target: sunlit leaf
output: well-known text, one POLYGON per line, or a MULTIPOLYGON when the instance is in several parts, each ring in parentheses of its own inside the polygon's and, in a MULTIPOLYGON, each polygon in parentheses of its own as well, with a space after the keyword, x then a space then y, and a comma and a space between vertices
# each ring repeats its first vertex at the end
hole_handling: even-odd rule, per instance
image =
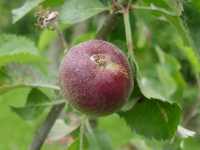
POLYGON ((82 1, 78 0, 66 0, 60 12, 60 19, 63 23, 68 24, 72 24, 83 21, 89 18, 98 14, 99 13, 104 11, 108 9, 107 7, 103 5, 100 1, 96 0, 86 0, 82 1))
POLYGON ((176 132, 178 126, 180 122, 181 111, 179 107, 175 104, 171 104, 164 102, 163 102, 156 100, 141 99, 132 109, 126 112, 124 112, 120 113, 120 116, 125 119, 128 125, 137 133, 146 136, 144 137, 159 139, 159 140, 163 139, 163 140, 172 138, 176 132))

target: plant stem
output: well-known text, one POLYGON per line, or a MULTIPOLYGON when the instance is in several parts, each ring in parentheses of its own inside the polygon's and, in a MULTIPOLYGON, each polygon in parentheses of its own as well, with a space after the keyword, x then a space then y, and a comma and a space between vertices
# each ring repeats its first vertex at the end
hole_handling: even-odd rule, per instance
POLYGON ((83 144, 84 141, 83 140, 84 138, 85 126, 86 119, 84 115, 81 120, 80 133, 80 141, 79 150, 84 150, 84 147, 83 149, 84 146, 84 142, 83 144))
POLYGON ((40 150, 40 149, 49 133, 52 127, 59 115, 63 109, 65 105, 65 103, 60 103, 62 104, 58 104, 54 106, 53 106, 48 115, 46 119, 42 125, 37 131, 34 137, 31 145, 30 146, 29 150, 40 150))
POLYGON ((134 55, 133 50, 134 48, 132 38, 132 33, 130 21, 129 10, 129 6, 125 7, 127 8, 124 8, 123 14, 125 29, 126 39, 128 51, 128 56, 130 56, 132 58, 134 55))
POLYGON ((93 139, 97 139, 95 137, 95 135, 92 128, 88 119, 86 121, 86 126, 89 133, 92 137, 93 139))
POLYGON ((93 131, 93 127, 92 129, 89 119, 87 119, 86 122, 86 127, 88 132, 88 136, 91 137, 89 139, 92 144, 93 142, 93 148, 96 150, 101 150, 100 146, 95 135, 93 131))

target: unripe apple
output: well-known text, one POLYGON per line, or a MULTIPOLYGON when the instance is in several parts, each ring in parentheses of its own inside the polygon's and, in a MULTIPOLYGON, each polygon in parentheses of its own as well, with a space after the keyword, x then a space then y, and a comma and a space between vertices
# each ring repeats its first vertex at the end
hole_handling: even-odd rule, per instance
POLYGON ((59 71, 59 79, 61 88, 63 92, 64 96, 69 102, 73 106, 78 110, 89 115, 96 116, 108 115, 120 109, 127 100, 132 90, 133 84, 133 76, 130 65, 128 61, 126 56, 122 52, 122 51, 112 44, 108 42, 101 40, 89 40, 91 41, 84 42, 71 48, 65 56, 60 66, 59 71))

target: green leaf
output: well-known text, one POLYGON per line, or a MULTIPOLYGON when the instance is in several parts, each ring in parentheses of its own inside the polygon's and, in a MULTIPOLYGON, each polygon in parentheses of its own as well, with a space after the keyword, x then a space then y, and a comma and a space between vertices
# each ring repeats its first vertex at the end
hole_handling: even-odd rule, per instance
POLYGON ((45 59, 40 56, 37 49, 34 44, 33 42, 26 38, 20 36, 10 35, 1 35, 0 38, 0 67, 7 64, 12 62, 23 63, 35 63, 44 62, 45 59))
POLYGON ((137 82, 141 91, 143 95, 149 99, 154 98, 164 101, 171 101, 168 99, 170 95, 171 96, 174 91, 174 87, 172 90, 173 91, 168 91, 168 84, 162 84, 159 78, 156 74, 157 71, 155 66, 151 66, 151 71, 154 72, 154 75, 151 75, 151 73, 145 73, 145 69, 144 71, 140 71, 139 67, 137 67, 137 82))
MULTIPOLYGON (((98 143, 99 147, 100 145, 100 150, 113 150, 112 146, 111 142, 112 144, 112 141, 108 134, 107 133, 102 131, 101 129, 100 131, 96 131, 96 135, 95 133, 98 143)), ((93 150, 92 145, 90 150, 93 150)))
POLYGON ((45 107, 42 104, 40 107, 40 104, 47 102, 51 101, 50 100, 49 97, 48 97, 42 92, 38 89, 37 88, 33 88, 30 92, 27 98, 27 101, 25 106, 21 107, 17 107, 11 106, 12 111, 19 115, 19 116, 25 120, 30 120, 34 119, 40 115, 44 110, 45 107))
POLYGON ((99 119, 98 123, 98 127, 103 130, 105 130, 108 135, 110 136, 112 145, 114 149, 116 149, 121 146, 128 143, 133 136, 133 134, 131 130, 127 124, 126 124, 125 120, 119 117, 119 115, 115 114, 105 117, 99 119), (112 126, 114 125, 115 127, 112 126))
POLYGON ((37 119, 33 121, 29 122, 25 122, 14 113, 11 110, 8 106, 13 105, 20 106, 21 104, 22 106, 25 101, 30 90, 22 88, 23 89, 18 89, 0 96, 0 120, 1 124, 0 131, 2 136, 0 138, 2 144, 0 144, 0 149, 4 150, 9 149, 9 145, 12 145, 12 143, 15 143, 15 148, 22 150, 22 149, 26 150, 29 144, 30 146, 30 142, 32 139, 34 131, 36 130, 38 126, 44 118, 46 114, 43 114, 37 119), (10 135, 15 135, 10 141, 10 135))
MULTIPOLYGON (((162 77, 165 78, 161 80, 164 80, 163 84, 159 78, 162 75, 151 76, 147 74, 143 73, 139 75, 136 76, 140 76, 136 78, 138 78, 138 83, 141 91, 145 97, 150 98, 148 99, 155 98, 164 101, 170 101, 170 96, 175 92, 176 88, 174 84, 174 81, 171 81, 171 79, 168 74, 164 74, 166 75, 162 77), (165 79, 169 80, 173 83, 171 85, 172 87, 169 91, 170 84, 167 84, 165 81, 165 79)), ((157 72, 156 68, 152 69, 152 71, 157 72)), ((158 65, 159 68, 161 69, 158 65)), ((166 73, 165 71, 164 73, 166 73)), ((163 69, 162 70, 163 72, 163 69)))
POLYGON ((18 88, 35 88, 48 89, 52 91, 57 90, 55 91, 59 91, 61 89, 56 85, 55 85, 53 80, 52 79, 48 79, 48 76, 39 70, 36 66, 17 64, 12 64, 5 66, 3 70, 1 68, 0 70, 3 74, 4 78, 3 77, 1 81, 0 79, 0 94, 3 94, 11 90, 18 88))
POLYGON ((13 9, 12 12, 13 19, 12 22, 15 23, 23 17, 33 9, 43 2, 44 1, 46 0, 26 0, 26 2, 19 8, 13 9))
POLYGON ((60 12, 60 20, 65 24, 72 24, 83 21, 89 18, 98 14, 99 13, 104 11, 108 9, 107 7, 102 4, 99 0, 86 0, 82 1, 78 0, 66 0, 60 12))
POLYGON ((182 146, 182 150, 199 150, 200 146, 200 137, 196 137, 192 138, 188 138, 183 141, 182 146))
POLYGON ((157 100, 150 100, 143 98, 129 111, 120 113, 120 116, 125 119, 128 125, 137 133, 142 135, 148 138, 154 138, 160 140, 164 140, 172 138, 176 132, 178 126, 180 122, 181 111, 179 107, 175 104, 171 104, 157 100))
POLYGON ((2 94, 14 89, 19 88, 27 87, 28 88, 44 88, 56 90, 60 90, 60 88, 58 86, 49 84, 37 83, 27 83, 23 82, 25 83, 21 82, 23 83, 8 84, 0 86, 0 94, 2 94))
POLYGON ((168 102, 174 102, 179 103, 182 98, 183 94, 184 89, 185 91, 186 84, 184 79, 180 71, 181 70, 181 66, 177 59, 173 56, 166 53, 160 48, 157 45, 156 50, 159 60, 160 64, 157 67, 159 79, 160 79, 162 84, 163 84, 166 86, 166 90, 168 89, 168 94, 169 94, 171 90, 171 93, 168 97, 168 102), (168 88, 167 87, 168 85, 168 88), (172 90, 173 89, 175 90, 172 90))
POLYGON ((165 16, 168 21, 174 26, 180 36, 182 40, 181 42, 178 37, 175 42, 176 42, 177 46, 183 51, 181 51, 183 55, 187 58, 191 65, 195 73, 199 73, 200 72, 199 65, 200 63, 198 51, 195 46, 192 38, 191 37, 190 33, 188 29, 181 18, 177 16, 165 16))
POLYGON ((156 51, 159 59, 159 63, 152 62, 152 60, 145 62, 144 60, 142 63, 140 59, 139 64, 134 57, 134 61, 136 70, 136 77, 138 85, 142 93, 146 98, 151 99, 155 99, 168 102, 171 103, 179 103, 180 101, 185 84, 184 80, 180 72, 180 67, 181 69, 179 62, 172 56, 165 53, 158 47, 156 47, 156 51))
POLYGON ((85 150, 89 150, 113 150, 111 143, 112 142, 110 137, 109 137, 107 133, 102 130, 94 129, 94 133, 92 130, 92 134, 88 129, 88 133, 87 131, 86 134, 88 145, 88 149, 85 150))

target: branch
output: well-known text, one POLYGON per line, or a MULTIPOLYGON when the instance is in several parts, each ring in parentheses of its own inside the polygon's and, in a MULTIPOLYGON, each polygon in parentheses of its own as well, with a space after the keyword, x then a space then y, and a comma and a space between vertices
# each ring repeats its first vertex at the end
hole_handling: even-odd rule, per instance
POLYGON ((46 119, 42 125, 38 130, 35 135, 33 139, 33 141, 29 149, 30 150, 40 150, 40 149, 42 146, 52 127, 59 115, 63 109, 65 105, 65 103, 63 103, 53 106, 48 115, 46 119))

